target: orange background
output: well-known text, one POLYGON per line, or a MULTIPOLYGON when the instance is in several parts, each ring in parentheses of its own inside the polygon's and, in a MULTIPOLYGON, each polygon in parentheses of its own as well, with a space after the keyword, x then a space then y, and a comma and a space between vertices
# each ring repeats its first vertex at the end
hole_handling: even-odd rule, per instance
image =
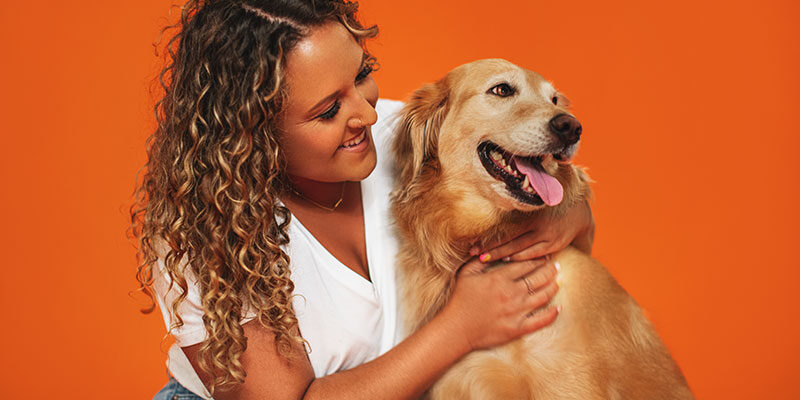
MULTIPOLYGON (((597 234, 594 253, 647 310, 700 399, 798 399, 797 371, 799 352, 797 240, 800 130, 794 125, 800 105, 800 7, 797 1, 764 0, 639 2, 635 1, 401 1, 362 0, 362 20, 380 25, 382 35, 370 45, 383 67, 376 75, 384 97, 403 98, 423 82, 435 80, 457 64, 478 58, 502 57, 540 72, 570 97, 585 130, 579 160, 595 178, 597 234)), ((150 398, 166 380, 160 314, 144 316, 137 311, 141 303, 127 295, 134 286, 135 252, 124 234, 136 170, 144 163, 144 140, 153 127, 148 89, 159 67, 151 46, 167 19, 170 2, 161 0, 131 2, 61 1, 0 3, 0 160, 3 275, 0 279, 0 304, 6 313, 0 329, 2 398, 150 398)))

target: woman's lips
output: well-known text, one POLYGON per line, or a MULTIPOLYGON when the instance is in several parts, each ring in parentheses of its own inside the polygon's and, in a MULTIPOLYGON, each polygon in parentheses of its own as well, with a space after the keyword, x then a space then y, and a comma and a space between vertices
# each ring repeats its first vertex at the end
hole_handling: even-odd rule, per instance
POLYGON ((368 135, 367 134, 367 128, 364 128, 360 134, 354 138, 346 142, 339 146, 339 150, 346 151, 358 151, 362 150, 366 147, 368 135))

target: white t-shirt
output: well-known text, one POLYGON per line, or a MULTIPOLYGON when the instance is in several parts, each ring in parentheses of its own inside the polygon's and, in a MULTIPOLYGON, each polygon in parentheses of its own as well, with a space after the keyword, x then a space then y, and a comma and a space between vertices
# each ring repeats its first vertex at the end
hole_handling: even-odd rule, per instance
MULTIPOLYGON (((361 182, 367 258, 371 283, 334 258, 296 218, 292 218, 288 227, 289 243, 284 249, 290 258, 291 278, 295 285, 293 303, 301 334, 309 343, 311 351, 308 355, 316 378, 357 366, 378 357, 395 345, 399 334, 394 262, 397 250, 397 242, 391 226, 389 210, 389 196, 393 183, 392 161, 389 153, 391 142, 393 117, 403 104, 397 101, 379 100, 376 107, 379 118, 371 130, 378 155, 377 166, 367 179, 361 182)), ((211 397, 180 348, 202 342, 206 335, 202 319, 203 314, 199 289, 192 273, 186 273, 189 294, 177 310, 185 324, 171 331, 177 342, 169 350, 168 368, 177 381, 190 390, 207 399, 211 397)), ((168 291, 169 279, 164 270, 163 260, 158 260, 158 270, 154 270, 156 297, 168 330, 176 320, 172 313, 172 302, 180 290, 176 287, 168 291)), ((254 317, 248 314, 241 322, 249 321, 254 317)))

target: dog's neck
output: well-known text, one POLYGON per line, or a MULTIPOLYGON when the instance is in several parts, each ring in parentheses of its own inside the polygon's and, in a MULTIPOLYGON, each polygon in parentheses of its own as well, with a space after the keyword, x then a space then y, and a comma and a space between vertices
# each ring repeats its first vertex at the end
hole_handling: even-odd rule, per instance
POLYGON ((469 250, 474 244, 483 243, 500 239, 508 239, 510 233, 521 230, 525 222, 538 213, 550 211, 542 209, 530 212, 523 212, 515 210, 508 211, 499 209, 487 201, 483 203, 474 199, 468 202, 469 197, 460 195, 457 191, 448 190, 442 186, 434 185, 424 195, 410 198, 395 207, 398 224, 406 241, 412 246, 426 249, 421 251, 427 258, 426 263, 447 274, 454 274, 457 270, 469 257, 469 250), (451 205, 445 208, 441 204, 451 205))
POLYGON ((543 216, 559 217, 566 213, 575 203, 590 196, 590 190, 581 171, 570 167, 563 170, 561 177, 564 182, 569 181, 562 204, 552 207, 545 207, 531 211, 507 210, 500 209, 491 201, 481 196, 467 195, 462 188, 442 182, 441 176, 430 176, 420 181, 427 182, 424 188, 418 188, 415 194, 395 202, 394 208, 399 226, 405 239, 427 256, 426 262, 447 274, 454 274, 457 270, 469 257, 469 250, 472 245, 512 239, 523 232, 530 225, 531 218, 543 216))

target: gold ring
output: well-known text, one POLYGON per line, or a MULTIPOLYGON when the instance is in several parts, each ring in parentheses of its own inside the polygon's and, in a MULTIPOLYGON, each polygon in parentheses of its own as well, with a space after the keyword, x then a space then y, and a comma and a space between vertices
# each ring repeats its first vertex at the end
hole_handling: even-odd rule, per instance
POLYGON ((526 285, 528 293, 531 295, 532 295, 536 292, 532 289, 530 282, 527 277, 524 277, 523 279, 526 285))

